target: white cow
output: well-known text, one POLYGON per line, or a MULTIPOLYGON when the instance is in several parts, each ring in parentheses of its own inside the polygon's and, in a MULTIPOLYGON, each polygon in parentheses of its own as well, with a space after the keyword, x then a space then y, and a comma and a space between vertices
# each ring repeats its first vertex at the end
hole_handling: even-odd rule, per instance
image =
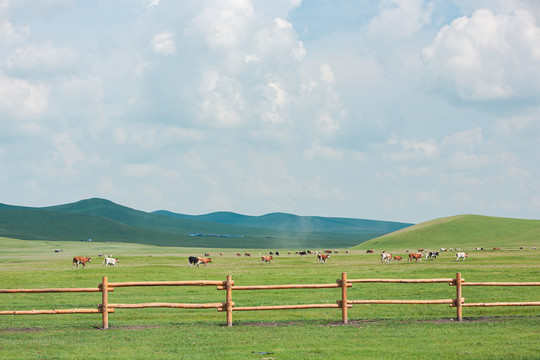
POLYGON ((381 254, 381 263, 383 262, 387 263, 391 262, 392 258, 392 254, 384 252, 382 253, 381 254))
POLYGON ((469 255, 463 252, 458 252, 460 253, 456 253, 456 261, 459 261, 460 258, 464 260, 462 261, 465 261, 465 258, 469 255))
POLYGON ((119 263, 119 259, 117 258, 108 258, 108 257, 104 259, 103 265, 106 267, 109 265, 113 266, 113 267, 117 264, 115 263, 119 263))

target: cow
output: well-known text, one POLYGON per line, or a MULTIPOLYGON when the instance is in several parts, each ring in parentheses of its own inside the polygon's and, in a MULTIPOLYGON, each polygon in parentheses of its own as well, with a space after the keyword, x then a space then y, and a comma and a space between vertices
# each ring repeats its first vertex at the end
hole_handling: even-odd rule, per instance
POLYGON ((414 259, 417 263, 418 261, 419 259, 421 262, 422 254, 418 253, 409 253, 409 255, 408 262, 414 259))
POLYGON ((119 263, 119 259, 117 258, 111 258, 105 257, 107 258, 104 258, 103 264, 106 268, 109 264, 110 265, 114 267, 117 264, 115 263, 119 263))
POLYGON ((317 261, 318 263, 323 262, 325 263, 326 261, 330 256, 331 255, 325 254, 318 254, 317 257, 317 261))
POLYGON ((245 252, 244 255, 246 257, 251 257, 251 254, 249 252, 245 252))
POLYGON ((224 256, 224 253, 222 252, 219 253, 220 256, 224 256))
POLYGON ((301 256, 307 255, 307 252, 305 251, 300 251, 298 254, 301 256))
POLYGON ((273 260, 273 256, 261 256, 261 260, 260 264, 267 263, 271 264, 271 260, 273 260))
POLYGON ((349 250, 346 250, 346 254, 349 254, 349 250))
POLYGON ((212 259, 210 258, 202 257, 198 257, 197 266, 198 268, 200 264, 204 264, 205 268, 206 267, 208 263, 212 262, 212 259))
POLYGON ((332 250, 325 250, 324 253, 327 254, 331 254, 332 252, 332 250))
POLYGON ((536 250, 537 248, 538 247, 534 246, 533 245, 532 250, 536 250))
POLYGON ((373 249, 369 249, 365 252, 369 254, 370 253, 374 253, 374 250, 373 249))
POLYGON ((432 259, 432 260, 436 259, 436 258, 439 254, 439 252, 435 252, 431 251, 428 253, 426 253, 426 260, 428 259, 432 259))
POLYGON ((381 254, 381 263, 383 262, 387 263, 391 262, 392 258, 392 254, 384 252, 382 253, 381 254))
POLYGON ((399 263, 402 259, 402 257, 400 256, 394 256, 393 259, 394 262, 398 261, 399 263))
POLYGON ((58 253, 63 252, 63 249, 55 249, 55 253, 58 253))
POLYGON ((74 257, 73 260, 72 265, 72 269, 74 269, 75 264, 77 267, 78 270, 79 268, 79 264, 82 264, 84 270, 86 263, 91 262, 91 258, 89 257, 74 257))
POLYGON ((193 256, 189 256, 188 261, 188 268, 191 265, 195 266, 196 264, 197 266, 198 261, 198 257, 193 256))
POLYGON ((204 255, 205 257, 209 257, 210 255, 210 253, 205 253, 204 255))
POLYGON ((280 256, 280 255, 279 251, 277 251, 275 252, 276 256, 280 256))
POLYGON ((241 253, 236 253, 235 256, 240 257, 241 257, 241 253))
POLYGON ((448 250, 446 248, 440 248, 440 250, 438 251, 445 252, 448 250))
POLYGON ((423 249, 418 249, 418 252, 423 252, 426 250, 422 248, 423 249))
POLYGON ((468 254, 463 252, 458 252, 460 253, 456 253, 456 261, 459 261, 459 259, 463 259, 464 262, 466 260, 464 259, 468 257, 468 254))
POLYGON ((493 250, 500 250, 500 248, 498 247, 494 247, 493 250))

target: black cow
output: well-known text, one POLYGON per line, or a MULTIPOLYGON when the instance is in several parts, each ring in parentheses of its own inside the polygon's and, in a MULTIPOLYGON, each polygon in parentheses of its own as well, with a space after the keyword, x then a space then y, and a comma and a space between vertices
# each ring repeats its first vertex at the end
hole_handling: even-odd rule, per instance
POLYGON ((188 259, 188 267, 192 264, 193 266, 197 265, 198 261, 198 257, 192 256, 191 255, 188 259))
POLYGON ((305 251, 300 251, 299 254, 300 255, 302 256, 307 255, 307 252, 305 251))
POLYGON ((439 254, 439 252, 435 252, 431 251, 427 254, 426 255, 426 259, 430 259, 435 260, 436 258, 439 254))

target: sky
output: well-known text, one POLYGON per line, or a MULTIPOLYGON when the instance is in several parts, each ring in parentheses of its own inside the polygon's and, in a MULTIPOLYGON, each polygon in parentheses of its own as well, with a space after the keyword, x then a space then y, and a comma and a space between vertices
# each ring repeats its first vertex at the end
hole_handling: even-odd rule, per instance
POLYGON ((302 215, 372 219, 415 223, 463 213, 540 220, 540 3, 536 0, 271 0, 0 0, 0 203, 39 207, 68 203, 98 196, 142 211, 166 210, 193 215, 225 210, 250 215, 283 212, 302 215))

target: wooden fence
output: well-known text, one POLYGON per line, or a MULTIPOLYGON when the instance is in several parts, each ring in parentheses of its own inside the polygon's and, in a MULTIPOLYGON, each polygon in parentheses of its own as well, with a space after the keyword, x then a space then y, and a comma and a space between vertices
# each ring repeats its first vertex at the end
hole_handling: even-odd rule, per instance
POLYGON ((193 309, 207 309, 214 308, 221 312, 226 312, 227 327, 233 325, 233 311, 289 310, 294 309, 311 309, 332 308, 341 309, 342 315, 342 323, 348 323, 348 309, 355 305, 366 304, 447 304, 451 307, 456 307, 456 317, 458 321, 462 321, 462 307, 522 306, 540 306, 540 302, 507 302, 485 303, 466 303, 462 295, 463 286, 540 286, 540 282, 467 282, 461 277, 461 273, 457 273, 455 278, 423 279, 347 279, 347 273, 342 273, 341 278, 330 284, 296 284, 236 286, 229 274, 225 281, 199 280, 191 281, 156 281, 134 282, 108 282, 108 277, 103 277, 102 282, 95 288, 61 288, 39 289, 0 289, 0 294, 5 293, 71 293, 102 292, 102 303, 94 309, 63 309, 41 310, 18 310, 0 311, 0 315, 72 314, 88 314, 101 313, 103 329, 108 329, 109 325, 108 316, 118 308, 127 309, 135 309, 157 307, 193 309), (159 302, 151 303, 126 304, 109 302, 109 293, 113 292, 115 288, 128 287, 148 287, 151 286, 216 286, 218 290, 226 290, 225 302, 203 303, 163 303, 159 302), (365 299, 348 299, 347 289, 358 283, 405 283, 410 284, 447 283, 456 288, 455 297, 444 299, 418 300, 387 299, 383 300, 365 299), (261 306, 236 306, 232 299, 232 291, 257 291, 297 289, 327 289, 330 288, 341 288, 341 298, 334 303, 261 306))

